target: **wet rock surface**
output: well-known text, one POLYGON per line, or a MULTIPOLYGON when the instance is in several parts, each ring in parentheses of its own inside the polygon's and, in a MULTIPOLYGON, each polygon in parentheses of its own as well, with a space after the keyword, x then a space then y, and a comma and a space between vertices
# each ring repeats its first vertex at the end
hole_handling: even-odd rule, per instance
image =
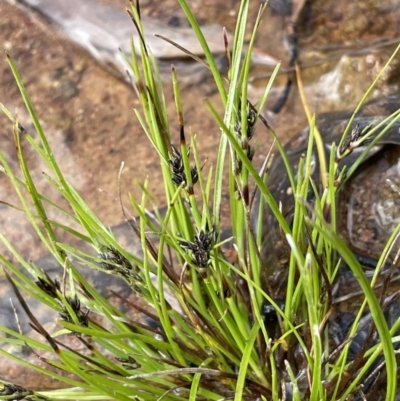
MULTIPOLYGON (((367 268, 374 268, 386 244, 398 223, 398 215, 400 198, 398 188, 400 184, 399 176, 400 166, 400 123, 396 122, 376 144, 370 151, 362 164, 342 187, 338 196, 338 231, 352 249, 360 258, 360 262, 367 268)), ((275 277, 274 281, 281 283, 285 272, 284 266, 288 263, 287 245, 272 214, 267 213, 264 225, 264 260, 268 270, 266 277, 275 277)), ((392 95, 367 103, 354 120, 349 132, 356 130, 360 132, 372 124, 377 125, 386 117, 400 108, 400 99, 398 95, 392 95)), ((294 206, 293 191, 288 177, 282 178, 281 171, 285 168, 282 160, 279 156, 270 170, 268 180, 269 188, 277 202, 282 202, 282 213, 290 224, 294 206)), ((320 115, 317 123, 325 144, 326 160, 329 160, 332 142, 339 144, 341 137, 352 114, 350 110, 346 112, 329 113, 320 115)), ((286 146, 287 157, 296 172, 300 157, 306 153, 307 149, 308 128, 299 132, 286 146)), ((339 162, 339 169, 350 169, 365 149, 365 145, 357 148, 339 162)), ((314 182, 320 185, 318 156, 314 150, 313 159, 315 166, 312 175, 314 182)), ((398 249, 394 246, 389 262, 393 261, 398 249)), ((313 194, 308 201, 313 202, 313 194)))
MULTIPOLYGON (((400 145, 392 144, 383 149, 365 164, 353 179, 347 184, 346 190, 340 200, 340 209, 342 221, 344 227, 343 234, 353 249, 357 250, 359 254, 376 260, 380 255, 390 236, 400 222, 400 194, 399 190, 400 162, 400 145)), ((394 246, 388 261, 392 262, 399 248, 398 240, 394 246)))
MULTIPOLYGON (((104 62, 114 65, 117 52, 109 60, 99 57, 102 67, 85 51, 71 41, 45 18, 11 1, 0 0, 0 42, 2 49, 8 51, 17 65, 57 159, 67 178, 103 222, 114 227, 118 240, 136 254, 139 248, 129 225, 118 226, 123 220, 117 195, 120 184, 124 203, 128 204, 128 192, 140 198, 140 189, 134 182, 150 178, 150 190, 161 205, 165 202, 160 183, 161 173, 156 154, 150 146, 132 111, 139 103, 131 87, 104 68, 104 62), (121 161, 126 164, 119 184, 117 177, 121 161)), ((390 55, 390 48, 363 49, 367 40, 395 37, 398 33, 399 11, 392 1, 384 1, 374 8, 369 2, 356 2, 347 8, 347 2, 319 2, 304 10, 299 22, 300 62, 305 65, 318 65, 302 69, 311 110, 318 112, 345 109, 354 106, 390 55), (334 44, 334 50, 327 45, 334 44)), ((197 133, 199 152, 213 164, 220 132, 202 100, 205 96, 222 111, 207 71, 200 69, 199 75, 185 81, 182 89, 185 118, 189 132, 197 133)), ((260 30, 252 73, 254 77, 249 94, 254 101, 263 90, 274 59, 287 64, 290 57, 287 47, 287 25, 289 13, 276 7, 267 10, 265 18, 269 22, 260 30)), ((34 260, 47 271, 60 278, 63 268, 54 263, 21 213, 3 205, 0 209, 0 224, 2 232, 27 260, 34 260)), ((239 5, 237 1, 194 0, 189 2, 201 24, 219 23, 232 32, 239 5)), ((281 114, 274 115, 266 111, 266 116, 281 137, 288 139, 305 121, 297 90, 294 86, 281 114)), ((10 71, 4 60, 0 65, 0 101, 15 114, 28 132, 33 134, 34 130, 10 71)), ((142 1, 142 12, 162 27, 188 27, 176 1, 166 0, 161 3, 157 1, 142 1)), ((8 361, 0 366, 0 377, 31 388, 50 388, 59 385, 8 361)), ((14 169, 18 166, 12 135, 12 126, 2 114, 0 118, 1 151, 5 153, 14 169)), ((33 155, 27 157, 40 191, 53 196, 52 200, 62 204, 62 199, 55 195, 49 182, 44 179, 42 173, 47 167, 33 155)), ((399 89, 395 63, 375 90, 375 96, 386 95, 399 89)), ((16 323, 7 299, 13 294, 3 279, 0 294, 3 322, 14 328, 16 323)), ((97 288, 102 283, 105 296, 110 295, 110 288, 129 295, 128 289, 120 282, 111 283, 102 276, 90 271, 88 275, 97 288)), ((172 129, 178 142, 178 128, 171 87, 166 77, 166 93, 172 129)), ((0 200, 15 204, 16 197, 5 177, 0 177, 0 200)), ((261 163, 272 142, 258 126, 257 133, 262 143, 254 162, 261 163)), ((57 330, 56 317, 32 305, 50 332, 57 330)), ((277 81, 270 105, 280 96, 287 77, 282 75, 277 81)), ((22 355, 34 363, 41 364, 37 357, 21 348, 13 350, 16 355, 22 355)), ((184 62, 173 60, 182 76, 191 77, 184 62)), ((72 246, 83 246, 60 231, 58 240, 67 242, 72 246)), ((255 2, 250 11, 249 29, 259 7, 255 2)), ((116 3, 119 11, 124 12, 126 3, 122 0, 116 3)), ((1 253, 7 258, 12 258, 11 252, 2 246, 1 253)), ((68 222, 55 213, 49 216, 63 223, 68 222)))
MULTIPOLYGON (((347 181, 343 180, 336 198, 337 216, 336 225, 338 234, 347 244, 360 264, 380 303, 389 328, 393 328, 400 318, 399 285, 400 278, 399 269, 399 239, 394 240, 383 265, 378 264, 386 245, 399 223, 400 187, 400 122, 391 123, 386 122, 375 135, 386 128, 386 134, 379 139, 347 181)), ((351 362, 347 372, 354 372, 363 367, 362 361, 365 350, 380 342, 372 317, 365 305, 366 296, 355 275, 342 259, 339 272, 332 284, 326 281, 324 295, 332 298, 329 307, 329 339, 332 346, 328 360, 349 341, 347 362, 351 362), (353 338, 348 335, 362 306, 363 314, 353 338)), ((264 284, 274 299, 286 299, 290 254, 290 245, 271 211, 266 205, 267 210, 263 221, 262 248, 264 284)), ((357 115, 350 128, 348 138, 352 138, 352 142, 344 143, 335 154, 340 171, 351 169, 372 138, 355 148, 356 141, 365 133, 384 121, 385 117, 400 109, 400 99, 398 95, 391 95, 368 103, 357 115), (354 148, 348 156, 340 157, 352 144, 354 148)), ((268 174, 267 185, 290 226, 294 220, 294 191, 287 176, 281 177, 285 167, 282 159, 278 154, 268 174)), ((316 122, 324 141, 325 159, 329 160, 333 142, 338 146, 352 111, 322 114, 316 122)), ((384 398, 386 384, 384 359, 381 355, 363 377, 362 390, 367 400, 379 400, 384 398)), ((307 153, 309 129, 303 129, 285 147, 289 163, 297 176, 300 158, 307 153)), ((314 166, 310 177, 318 189, 319 194, 323 193, 318 155, 315 148, 312 157, 314 166)), ((298 366, 297 376, 299 388, 306 392, 309 384, 302 374, 307 369, 304 357, 302 364, 298 366)), ((310 188, 305 200, 311 211, 316 201, 315 192, 310 188)), ((309 240, 300 240, 296 244, 304 255, 311 250, 309 240)), ((305 238, 313 229, 305 220, 300 226, 305 238)), ((321 270, 326 269, 326 261, 319 254, 321 270)), ((323 213, 329 221, 331 214, 330 208, 326 207, 323 213)), ((398 350, 399 346, 395 341, 393 349, 398 350)))

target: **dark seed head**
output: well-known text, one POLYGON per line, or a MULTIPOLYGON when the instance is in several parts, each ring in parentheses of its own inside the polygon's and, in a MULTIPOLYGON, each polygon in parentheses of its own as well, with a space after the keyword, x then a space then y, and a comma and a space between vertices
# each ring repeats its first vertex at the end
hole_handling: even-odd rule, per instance
MULTIPOLYGON (((182 185, 183 183, 187 183, 181 151, 177 149, 171 144, 172 152, 169 160, 170 168, 172 172, 172 181, 178 186, 182 185)), ((197 183, 198 179, 198 171, 196 165, 191 168, 191 177, 193 185, 197 183)), ((187 155, 189 156, 190 152, 190 148, 188 148, 187 155)))
POLYGON ((214 227, 210 230, 206 229, 204 230, 200 230, 199 234, 194 236, 194 242, 186 241, 179 241, 179 243, 182 248, 191 252, 193 257, 191 262, 196 266, 200 268, 205 268, 209 266, 210 260, 210 255, 211 251, 216 235, 216 231, 214 227))
MULTIPOLYGON (((247 129, 246 136, 249 141, 253 136, 255 130, 255 126, 257 118, 257 114, 255 110, 250 106, 249 102, 247 102, 247 129)), ((237 114, 234 129, 238 136, 242 136, 242 130, 241 109, 241 101, 240 103, 239 101, 237 114)))
POLYGON ((57 290, 58 291, 60 291, 60 283, 59 281, 55 279, 54 281, 49 277, 46 274, 46 279, 40 278, 39 276, 38 281, 34 282, 40 289, 49 295, 53 298, 58 298, 57 290))
POLYGON ((33 393, 32 392, 26 389, 21 386, 12 384, 4 384, 4 386, 0 391, 0 396, 13 396, 12 400, 23 400, 27 395, 31 395, 33 393))
MULTIPOLYGON (((66 297, 66 300, 70 306, 72 310, 76 316, 78 321, 80 325, 84 327, 88 327, 88 311, 84 312, 81 311, 81 306, 80 301, 77 296, 76 293, 74 297, 66 297)), ((67 322, 74 323, 74 320, 70 314, 70 313, 66 307, 64 305, 62 312, 60 312, 60 315, 63 320, 67 322)))

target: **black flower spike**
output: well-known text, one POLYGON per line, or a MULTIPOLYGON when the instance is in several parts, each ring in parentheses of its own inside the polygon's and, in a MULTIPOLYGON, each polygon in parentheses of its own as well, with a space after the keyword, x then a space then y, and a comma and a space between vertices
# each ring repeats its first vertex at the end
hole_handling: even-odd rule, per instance
MULTIPOLYGON (((186 176, 184 172, 183 173, 177 174, 174 173, 172 179, 173 182, 178 186, 182 184, 182 183, 186 183, 186 176)), ((191 171, 192 183, 195 184, 197 183, 198 179, 198 175, 197 168, 192 166, 191 171)))
POLYGON ((0 391, 0 396, 13 396, 12 400, 21 400, 25 399, 26 396, 34 394, 31 391, 26 389, 21 386, 12 384, 4 384, 4 386, 0 391))
MULTIPOLYGON (((177 149, 174 145, 171 145, 172 153, 170 156, 169 162, 171 169, 174 174, 180 174, 184 172, 184 166, 181 151, 177 149)), ((190 153, 190 148, 188 148, 187 154, 188 158, 190 153)))
MULTIPOLYGON (((257 118, 257 114, 256 112, 251 106, 249 102, 247 102, 247 130, 246 135, 248 140, 249 140, 253 137, 255 130, 255 126, 257 118)), ((234 129, 238 136, 242 135, 241 109, 241 101, 239 101, 235 124, 234 129)))
POLYGON ((250 146, 248 146, 247 151, 247 159, 248 157, 249 161, 252 161, 255 153, 255 148, 253 148, 250 146))
MULTIPOLYGON (((66 297, 66 300, 75 314, 77 318, 80 325, 84 327, 88 327, 88 312, 90 311, 82 312, 81 310, 81 306, 80 301, 77 296, 76 293, 74 297, 66 297)), ((62 312, 60 312, 60 315, 63 320, 67 322, 74 323, 74 321, 67 308, 65 307, 64 306, 62 312)))
POLYGON ((60 282, 56 279, 53 281, 46 273, 46 279, 40 278, 39 276, 38 281, 34 282, 40 289, 49 295, 53 298, 58 299, 58 296, 57 291, 60 291, 60 282))
POLYGON ((99 253, 99 257, 105 261, 100 264, 103 268, 109 271, 114 272, 123 276, 128 276, 130 272, 133 268, 132 264, 128 261, 126 257, 121 254, 117 249, 111 246, 109 246, 104 248, 103 252, 99 253))
POLYGON ((184 241, 179 241, 179 245, 184 249, 192 252, 193 257, 191 262, 196 266, 200 268, 205 268, 209 266, 210 260, 210 254, 214 241, 216 235, 216 231, 214 227, 210 231, 206 230, 200 230, 199 234, 194 236, 194 242, 184 241))
POLYGON ((116 249, 112 246, 107 246, 102 249, 102 251, 98 256, 105 261, 100 264, 105 269, 111 271, 116 271, 119 273, 123 273, 120 271, 128 272, 133 269, 133 267, 129 260, 116 249))
MULTIPOLYGON (((364 127, 360 127, 358 123, 353 129, 350 135, 346 138, 342 144, 338 149, 336 159, 338 161, 345 155, 349 154, 356 148, 360 145, 360 140, 370 132, 373 127, 373 124, 370 124, 364 127)), ((367 145, 371 142, 372 138, 368 138, 363 141, 363 145, 367 145)))
POLYGON ((120 362, 121 362, 123 367, 129 370, 132 370, 140 368, 141 366, 133 357, 129 356, 126 358, 115 358, 120 362))
MULTIPOLYGON (((172 152, 171 157, 169 160, 170 167, 173 174, 172 181, 178 186, 182 184, 187 182, 186 177, 184 170, 184 166, 181 151, 177 149, 171 144, 172 152)), ((196 184, 198 180, 198 174, 197 167, 191 167, 191 172, 192 184, 196 184)), ((189 156, 190 152, 190 148, 188 148, 187 155, 189 156)))
POLYGON ((139 287, 135 284, 144 282, 142 278, 139 274, 140 270, 138 266, 134 265, 123 255, 115 248, 111 246, 103 247, 103 252, 99 253, 99 257, 105 261, 101 263, 101 267, 118 275, 124 278, 132 287, 135 291, 139 292, 139 287))

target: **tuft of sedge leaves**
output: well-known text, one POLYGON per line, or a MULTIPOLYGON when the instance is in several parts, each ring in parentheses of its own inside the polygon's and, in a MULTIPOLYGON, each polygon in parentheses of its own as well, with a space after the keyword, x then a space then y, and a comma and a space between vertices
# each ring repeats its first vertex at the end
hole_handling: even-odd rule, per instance
POLYGON ((6 109, 1 107, 13 123, 22 179, 11 168, 5 156, 0 153, 0 161, 21 202, 20 210, 27 215, 34 229, 62 268, 64 280, 52 279, 33 263, 25 261, 14 246, 0 233, 0 238, 22 266, 23 270, 0 255, 0 260, 31 325, 43 339, 39 342, 3 326, 4 343, 26 345, 41 359, 57 370, 49 371, 13 355, 13 359, 68 386, 63 390, 37 392, 6 383, 0 394, 9 399, 68 399, 163 400, 171 401, 232 399, 237 400, 342 400, 362 396, 376 374, 386 375, 386 400, 395 399, 397 375, 392 338, 399 326, 389 330, 380 303, 354 255, 339 237, 334 222, 329 225, 329 216, 335 216, 337 185, 345 172, 338 172, 338 160, 379 130, 379 125, 352 134, 333 149, 327 174, 329 183, 321 194, 312 179, 314 136, 314 123, 311 118, 310 139, 296 175, 277 136, 261 113, 273 81, 268 84, 261 99, 253 104, 247 97, 252 48, 266 3, 261 6, 243 59, 249 1, 241 1, 233 44, 224 36, 228 66, 227 76, 220 72, 197 23, 185 0, 178 0, 203 48, 206 66, 210 69, 225 109, 221 117, 211 103, 207 103, 221 129, 217 166, 205 178, 194 136, 187 144, 183 106, 178 83, 179 74, 173 66, 171 73, 179 131, 171 128, 157 64, 145 42, 138 1, 132 2, 129 13, 141 39, 133 47, 131 63, 135 89, 142 106, 135 114, 159 156, 165 190, 166 211, 150 218, 146 206, 154 201, 144 182, 142 199, 130 199, 139 218, 129 222, 133 233, 142 245, 143 257, 132 255, 118 244, 110 230, 102 224, 64 177, 52 153, 18 71, 10 58, 9 63, 39 137, 36 141, 6 109), (264 168, 259 175, 252 163, 256 148, 249 143, 258 133, 256 127, 259 119, 261 128, 274 138, 287 170, 294 198, 293 218, 289 223, 265 183, 264 168), (333 313, 332 288, 338 277, 339 256, 345 261, 365 294, 365 300, 348 333, 339 332, 343 339, 335 351, 331 346, 330 317, 333 313), (274 216, 289 253, 283 298, 274 297, 273 279, 264 277, 263 254, 275 248, 261 249, 262 239, 253 224, 254 213, 260 212, 258 229, 263 221, 264 202, 274 216), (115 294, 128 308, 141 313, 140 318, 129 316, 106 300, 81 274, 78 264, 123 278, 135 293, 134 300, 115 294), (47 178, 70 205, 70 211, 63 210, 37 190, 24 153, 26 143, 48 164, 47 178), (61 316, 59 333, 48 333, 23 299, 21 292, 50 306, 61 316), (353 359, 351 348, 364 328, 359 325, 367 302, 373 323, 381 341, 367 341, 353 359), (56 227, 90 244, 98 253, 94 255, 58 242, 56 227), (232 235, 222 241, 221 205, 228 186, 232 235), (48 218, 51 207, 64 212, 80 229, 74 230, 48 218), (72 332, 82 348, 72 348, 62 335, 72 332), (89 311, 103 319, 95 323, 89 317, 89 311), (254 212, 256 193, 262 205, 254 212), (189 162, 191 150, 195 161, 194 167, 189 162), (44 352, 52 353, 53 358, 41 357, 44 352), (179 135, 179 148, 172 144, 179 135), (311 193, 316 201, 312 206, 309 201, 311 193), (137 58, 135 48, 140 48, 141 58, 137 58), (227 261, 227 251, 236 254, 227 261), (195 193, 195 183, 202 190, 195 193))

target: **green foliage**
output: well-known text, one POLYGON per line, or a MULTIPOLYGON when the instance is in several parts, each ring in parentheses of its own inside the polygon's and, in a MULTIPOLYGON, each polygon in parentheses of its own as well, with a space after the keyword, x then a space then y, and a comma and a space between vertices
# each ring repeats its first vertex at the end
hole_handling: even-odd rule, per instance
MULTIPOLYGON (((334 223, 328 225, 324 212, 328 209, 336 216, 337 180, 341 178, 334 145, 328 171, 328 186, 321 194, 312 174, 312 154, 314 147, 314 121, 311 125, 308 150, 295 173, 277 136, 260 115, 279 65, 260 100, 255 106, 246 100, 252 46, 265 5, 261 6, 246 56, 242 58, 249 1, 241 2, 227 77, 221 75, 193 14, 184 0, 178 0, 198 37, 225 109, 221 117, 210 102, 209 107, 222 130, 216 169, 204 177, 194 136, 187 145, 179 87, 179 77, 173 67, 171 75, 180 130, 179 144, 171 133, 162 85, 156 62, 144 42, 140 42, 140 60, 134 48, 130 62, 142 108, 134 112, 160 158, 167 208, 165 216, 156 212, 156 223, 144 211, 153 200, 144 182, 142 199, 130 199, 139 219, 130 223, 142 244, 143 258, 131 254, 117 243, 112 232, 102 224, 64 177, 57 164, 14 63, 9 58, 9 63, 39 138, 35 140, 6 109, 1 107, 13 123, 22 179, 11 168, 5 156, 0 153, 0 162, 18 194, 22 209, 44 244, 65 271, 66 279, 61 283, 24 259, 1 233, 0 237, 23 269, 0 257, 8 278, 35 329, 43 338, 44 344, 1 326, 8 337, 2 340, 11 344, 27 344, 39 354, 44 350, 55 355, 51 362, 60 373, 51 372, 9 354, 32 369, 56 378, 70 387, 59 391, 33 392, 6 384, 2 395, 30 399, 200 400, 241 399, 281 399, 344 400, 362 384, 371 367, 383 354, 387 379, 386 400, 395 399, 397 372, 392 339, 396 328, 389 330, 381 305, 357 260, 340 238, 334 223), (328 319, 332 304, 327 290, 338 278, 340 259, 345 260, 366 295, 363 307, 352 326, 351 335, 356 333, 365 305, 370 311, 381 341, 367 349, 362 363, 355 369, 348 357, 351 339, 332 354, 328 319), (265 182, 265 172, 260 175, 251 162, 253 129, 256 119, 263 119, 265 130, 272 135, 284 161, 293 191, 295 206, 291 225, 283 214, 265 182), (261 249, 264 204, 269 206, 290 246, 284 306, 271 296, 263 280, 262 254, 274 249, 261 249), (76 262, 122 277, 147 306, 143 312, 144 321, 131 321, 88 283, 76 267, 76 262), (71 210, 62 210, 81 230, 75 230, 48 218, 49 208, 60 208, 39 192, 29 170, 22 144, 30 145, 47 164, 52 173, 47 178, 68 203, 71 210), (35 298, 59 312, 61 331, 49 334, 25 302, 23 293, 35 298), (229 262, 223 252, 226 241, 221 240, 220 212, 222 193, 229 191, 235 261, 229 262), (95 255, 59 242, 55 230, 56 226, 92 245, 95 255), (86 352, 64 347, 62 337, 66 332, 77 337, 86 352), (262 200, 258 208, 249 195, 254 187, 262 200), (92 313, 102 314, 107 325, 94 322, 92 313), (313 208, 307 201, 310 190, 316 198, 313 208), (259 215, 258 227, 253 227, 254 214, 259 215), (267 304, 271 317, 262 313, 267 304)), ((132 4, 132 17, 138 30, 142 32, 139 10, 132 4)), ((394 124, 400 117, 396 112, 385 123, 394 124)))

